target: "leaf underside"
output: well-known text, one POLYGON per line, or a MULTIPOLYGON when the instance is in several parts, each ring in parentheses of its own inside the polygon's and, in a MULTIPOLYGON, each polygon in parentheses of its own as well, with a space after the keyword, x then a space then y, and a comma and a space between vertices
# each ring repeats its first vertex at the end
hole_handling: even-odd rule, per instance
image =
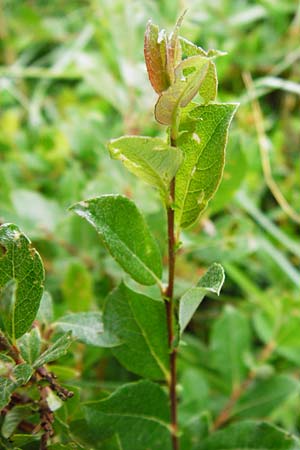
POLYGON ((163 139, 139 136, 124 136, 109 142, 108 147, 112 158, 120 160, 130 172, 142 179, 144 181, 159 189, 160 192, 165 196, 168 190, 171 181, 175 175, 182 161, 182 155, 179 148, 167 145, 163 139))
POLYGON ((181 334, 188 324, 201 302, 205 296, 208 292, 219 294, 225 279, 224 269, 220 264, 214 263, 201 278, 197 286, 190 289, 184 294, 180 300, 179 309, 179 320, 180 328, 181 334))

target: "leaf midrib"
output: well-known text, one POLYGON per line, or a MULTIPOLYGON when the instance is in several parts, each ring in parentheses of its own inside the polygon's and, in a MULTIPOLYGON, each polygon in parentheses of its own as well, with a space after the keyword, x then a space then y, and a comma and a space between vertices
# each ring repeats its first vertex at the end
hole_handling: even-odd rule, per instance
MULTIPOLYGON (((224 116, 222 116, 222 117, 215 127, 204 147, 202 148, 201 152, 198 157, 196 161, 196 162, 192 168, 192 171, 199 163, 199 161, 203 152, 207 147, 216 131, 216 130, 222 122, 224 120, 224 116)), ((180 218, 180 224, 182 219, 184 211, 184 207, 189 190, 189 189, 192 179, 191 175, 186 186, 185 192, 183 198, 181 211, 180 218)), ((194 209, 197 207, 193 208, 194 209)))
POLYGON ((154 347, 153 349, 151 343, 149 340, 147 335, 134 312, 134 309, 129 299, 128 303, 130 307, 130 309, 132 313, 136 323, 137 324, 146 343, 154 360, 164 375, 166 379, 167 381, 169 377, 169 372, 164 365, 157 354, 156 353, 154 347))
MULTIPOLYGON (((133 252, 133 250, 129 248, 127 244, 121 239, 117 232, 112 229, 108 224, 105 224, 100 227, 103 228, 108 228, 111 234, 117 238, 123 247, 125 247, 132 256, 135 260, 136 259, 145 271, 149 273, 158 285, 160 285, 161 284, 159 279, 157 275, 143 262, 137 254, 133 252)), ((100 234, 103 240, 103 241, 110 251, 111 251, 103 232, 99 230, 99 234, 100 234)), ((126 268, 122 265, 122 266, 126 273, 132 274, 126 268)), ((153 242, 154 244, 155 246, 155 242, 153 242)), ((98 226, 97 229, 99 229, 98 226)))

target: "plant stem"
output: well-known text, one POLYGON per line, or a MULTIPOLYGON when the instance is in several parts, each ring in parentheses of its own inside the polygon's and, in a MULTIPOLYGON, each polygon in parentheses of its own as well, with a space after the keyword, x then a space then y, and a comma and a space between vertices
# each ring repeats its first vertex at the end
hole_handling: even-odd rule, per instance
POLYGON ((175 259, 176 261, 175 249, 174 211, 173 206, 175 198, 175 177, 170 184, 170 199, 171 203, 167 210, 168 224, 168 285, 165 294, 167 298, 165 301, 168 332, 168 337, 170 353, 170 375, 169 390, 170 406, 172 435, 172 442, 173 450, 179 450, 177 415, 177 397, 176 393, 177 375, 176 367, 177 351, 173 346, 174 342, 174 326, 173 322, 174 312, 174 298, 173 294, 174 288, 175 259))

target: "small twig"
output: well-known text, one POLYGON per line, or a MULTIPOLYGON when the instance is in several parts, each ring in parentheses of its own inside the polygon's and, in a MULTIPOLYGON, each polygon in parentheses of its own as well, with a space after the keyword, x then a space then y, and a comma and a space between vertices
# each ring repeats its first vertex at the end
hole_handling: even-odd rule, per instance
POLYGON ((56 375, 52 373, 47 371, 46 367, 41 367, 36 370, 36 371, 41 378, 49 383, 49 388, 57 394, 60 399, 64 401, 68 399, 69 398, 73 397, 74 393, 63 387, 57 382, 56 375))
POLYGON ((6 338, 2 332, 0 332, 0 351, 6 351, 9 356, 14 360, 17 365, 22 363, 24 362, 17 347, 10 343, 7 338, 6 338))
MULTIPOLYGON (((168 222, 168 278, 168 285, 165 294, 166 298, 165 302, 167 321, 168 336, 170 353, 170 371, 169 392, 171 417, 172 437, 172 444, 173 450, 178 450, 179 448, 178 432, 177 413, 177 396, 176 392, 177 376, 176 370, 177 350, 174 346, 174 327, 173 323, 174 309, 174 285, 175 263, 176 259, 175 246, 176 242, 174 226, 174 213, 173 204, 175 200, 175 179, 173 179, 170 186, 170 201, 171 203, 167 210, 168 222)), ((175 142, 171 139, 171 144, 175 147, 175 142)))
MULTIPOLYGON (((262 112, 259 103, 257 99, 253 98, 252 100, 253 116, 257 133, 260 152, 263 171, 266 183, 277 202, 284 212, 296 223, 300 224, 300 215, 293 209, 284 196, 273 178, 269 155, 268 140, 265 132, 264 123, 262 112)), ((253 81, 251 75, 247 72, 243 72, 243 78, 244 82, 249 94, 252 94, 254 90, 253 81)))
MULTIPOLYGON (((231 396, 228 402, 220 413, 217 417, 213 424, 212 428, 213 432, 220 428, 224 425, 231 419, 232 411, 236 403, 244 393, 249 387, 257 375, 257 369, 250 370, 246 379, 233 391, 231 396)), ((263 348, 258 359, 258 363, 261 364, 268 360, 275 348, 275 342, 271 341, 263 348)))
POLYGON ((41 422, 41 428, 43 429, 43 433, 41 437, 40 444, 40 450, 47 450, 48 446, 48 442, 50 438, 54 435, 54 433, 52 425, 54 421, 54 416, 48 405, 47 399, 48 393, 48 387, 44 386, 39 386, 40 394, 39 406, 39 410, 41 422))

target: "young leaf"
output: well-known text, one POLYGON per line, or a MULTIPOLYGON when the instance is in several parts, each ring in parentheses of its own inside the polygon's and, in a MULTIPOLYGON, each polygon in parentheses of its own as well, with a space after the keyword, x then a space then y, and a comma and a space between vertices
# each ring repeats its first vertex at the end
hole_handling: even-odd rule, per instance
POLYGON ((120 442, 120 447, 124 450, 143 450, 147 449, 156 450, 171 450, 169 409, 167 396, 161 387, 152 382, 144 380, 136 383, 127 384, 116 390, 112 395, 105 399, 100 401, 91 403, 85 407, 87 424, 88 431, 95 443, 105 439, 117 432, 120 442))
POLYGON ((231 306, 226 306, 220 318, 214 322, 210 343, 211 347, 211 358, 213 366, 222 374, 224 381, 228 384, 229 392, 231 392, 241 384, 247 373, 248 369, 245 363, 245 357, 250 350, 250 334, 249 323, 246 317, 236 309, 231 306))
POLYGON ((1 410, 9 403, 11 396, 14 391, 16 387, 14 382, 11 379, 0 377, 0 410, 1 410))
POLYGON ((27 405, 23 405, 21 406, 16 406, 11 410, 7 411, 7 412, 4 417, 3 422, 1 429, 1 434, 2 434, 4 438, 9 438, 14 432, 17 427, 21 421, 27 417, 30 413, 30 411, 27 405))
POLYGON ((165 308, 163 303, 129 289, 123 282, 119 287, 112 292, 108 297, 105 304, 103 319, 105 332, 120 341, 121 345, 112 348, 112 352, 121 363, 129 370, 142 376, 155 379, 169 378, 169 365, 168 340, 166 326, 165 308))
POLYGON ((5 300, 3 319, 6 331, 13 340, 18 338, 28 331, 36 317, 43 291, 44 271, 43 265, 39 255, 36 250, 32 248, 29 240, 19 229, 16 225, 10 224, 5 224, 0 227, 0 245, 5 249, 5 253, 0 259, 0 293, 4 295, 4 302, 5 300))
POLYGON ((228 129, 233 116, 237 108, 237 104, 211 104, 196 107, 189 114, 191 120, 189 126, 186 122, 187 131, 182 132, 176 144, 183 150, 184 160, 179 169, 176 176, 176 193, 175 216, 177 228, 181 227, 185 228, 193 224, 205 209, 209 200, 212 198, 218 187, 222 177, 225 159, 225 149, 227 141, 228 129))
POLYGON ((17 387, 27 383, 30 379, 33 372, 32 366, 26 363, 21 363, 23 364, 16 365, 13 370, 12 375, 14 381, 17 387))
POLYGON ((198 55, 207 57, 207 53, 205 50, 198 46, 193 43, 187 39, 180 36, 179 39, 181 46, 182 52, 185 57, 195 56, 198 55))
POLYGON ((4 408, 9 402, 12 394, 17 388, 27 383, 31 377, 33 372, 32 368, 29 364, 23 363, 25 364, 20 364, 15 366, 11 374, 11 378, 6 378, 0 377, 0 410, 4 408))
POLYGON ((158 138, 131 136, 125 136, 118 139, 111 140, 108 146, 111 157, 122 161, 126 168, 131 172, 143 180, 159 189, 163 196, 165 196, 171 181, 175 175, 182 161, 182 154, 179 148, 168 146, 163 139, 158 138))
POLYGON ((167 69, 169 76, 169 78, 172 85, 174 82, 175 68, 180 62, 182 57, 182 53, 181 46, 178 34, 186 11, 184 11, 182 15, 178 18, 174 28, 167 41, 166 53, 167 65, 167 69))
POLYGON ((155 117, 158 122, 165 125, 171 125, 175 119, 177 114, 178 108, 186 106, 193 98, 197 93, 206 76, 209 66, 209 61, 207 58, 200 56, 193 56, 182 61, 175 69, 175 81, 168 89, 161 94, 155 106, 155 117))
POLYGON ((266 450, 300 450, 300 441, 295 437, 272 425, 262 422, 246 421, 231 425, 225 429, 217 432, 213 434, 203 441, 199 450, 266 450))
POLYGON ((84 312, 80 313, 74 313, 66 315, 62 317, 52 325, 64 332, 70 331, 75 338, 80 341, 87 344, 100 347, 108 347, 119 344, 119 341, 109 341, 103 333, 102 312, 84 312))
POLYGON ((38 358, 40 354, 41 344, 41 338, 40 333, 38 328, 34 327, 30 332, 26 333, 19 339, 17 343, 23 358, 27 363, 32 365, 37 358, 38 358))
POLYGON ((144 219, 135 205, 132 201, 125 197, 120 195, 107 195, 97 198, 77 203, 70 208, 72 210, 92 224, 100 235, 104 243, 112 255, 123 268, 127 272, 131 275, 133 279, 144 285, 151 285, 159 282, 162 274, 162 265, 161 256, 158 245, 152 236, 144 219))
POLYGON ((189 289, 183 296, 180 301, 179 310, 179 320, 181 334, 186 327, 200 304, 207 293, 211 292, 219 295, 221 289, 225 279, 224 268, 219 264, 215 263, 211 265, 207 271, 199 281, 196 287, 189 289))
POLYGON ((169 85, 169 81, 166 69, 166 58, 163 58, 162 49, 161 50, 162 44, 159 40, 159 29, 156 25, 149 21, 147 25, 144 40, 144 53, 145 61, 150 82, 154 90, 159 94, 163 91, 167 89, 169 85))
POLYGON ((217 76, 216 67, 213 61, 209 61, 209 65, 205 78, 202 83, 199 90, 199 93, 203 100, 205 104, 215 100, 217 95, 218 85, 218 81, 217 76))
POLYGON ((72 342, 71 332, 67 332, 53 343, 46 351, 42 353, 38 359, 34 362, 33 367, 37 368, 52 361, 54 361, 65 355, 72 342))

